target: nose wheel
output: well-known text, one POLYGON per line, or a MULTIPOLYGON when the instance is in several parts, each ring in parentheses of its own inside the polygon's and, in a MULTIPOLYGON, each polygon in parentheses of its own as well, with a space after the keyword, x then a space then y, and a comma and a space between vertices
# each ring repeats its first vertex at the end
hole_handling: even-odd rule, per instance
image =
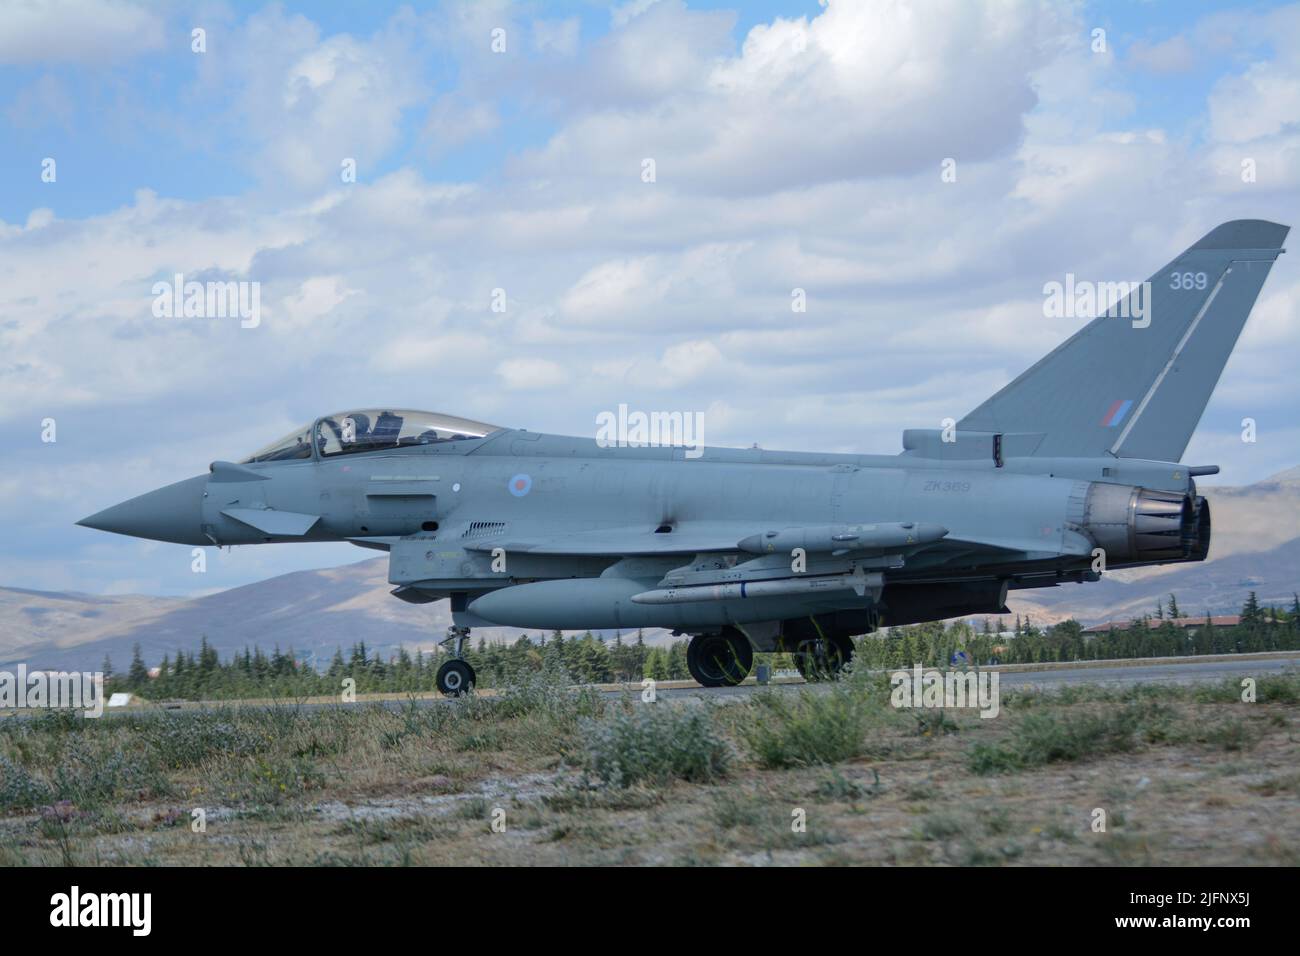
POLYGON ((455 697, 468 692, 473 689, 475 681, 475 673, 473 669, 467 662, 457 659, 453 659, 445 662, 440 666, 436 674, 436 686, 443 695, 455 697))
POLYGON ((440 646, 452 645, 452 657, 441 665, 436 673, 435 682, 438 690, 444 695, 453 697, 468 693, 473 690, 476 680, 475 669, 463 658, 465 645, 469 639, 470 629, 466 627, 452 627, 448 628, 448 637, 440 642, 440 646))

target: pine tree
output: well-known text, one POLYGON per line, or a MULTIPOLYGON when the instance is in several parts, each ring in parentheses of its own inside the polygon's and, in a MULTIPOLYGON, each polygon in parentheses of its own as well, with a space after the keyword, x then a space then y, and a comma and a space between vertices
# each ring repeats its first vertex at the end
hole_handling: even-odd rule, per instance
POLYGON ((668 655, 663 649, 655 647, 651 649, 645 663, 645 676, 658 681, 668 680, 670 675, 668 655))
POLYGON ((347 670, 347 665, 342 652, 341 647, 336 647, 336 652, 332 659, 326 674, 333 679, 338 679, 347 670))
POLYGON ((1256 591, 1249 591, 1248 598, 1242 609, 1240 620, 1242 627, 1249 628, 1258 627, 1264 623, 1263 613, 1258 601, 1256 591))
POLYGON ((1168 607, 1169 617, 1173 619, 1177 619, 1181 617, 1181 612, 1178 606, 1175 595, 1171 593, 1168 607))
POLYGON ((219 657, 217 651, 208 644, 205 634, 201 638, 200 650, 198 664, 199 669, 205 676, 216 670, 219 665, 219 657))
POLYGON ((671 645, 667 657, 668 679, 689 679, 689 668, 687 662, 687 642, 677 641, 671 645))
POLYGON ((103 661, 101 668, 105 680, 110 679, 113 675, 112 663, 108 654, 106 654, 103 661))
POLYGON ((138 691, 144 688, 148 681, 148 670, 143 660, 140 644, 136 642, 133 648, 133 658, 128 670, 127 683, 132 689, 138 691))

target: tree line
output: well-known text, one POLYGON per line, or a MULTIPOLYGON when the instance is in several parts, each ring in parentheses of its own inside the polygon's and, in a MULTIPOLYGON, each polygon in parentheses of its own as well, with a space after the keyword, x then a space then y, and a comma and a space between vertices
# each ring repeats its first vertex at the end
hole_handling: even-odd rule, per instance
MULTIPOLYGON (((153 677, 138 644, 126 673, 116 674, 108 657, 103 664, 107 690, 133 692, 152 699, 232 699, 269 696, 290 697, 338 695, 344 678, 352 678, 357 693, 420 692, 434 690, 436 671, 446 658, 442 653, 409 652, 405 647, 386 658, 362 642, 354 643, 346 655, 340 647, 323 670, 302 661, 292 648, 267 652, 254 646, 223 661, 204 636, 196 653, 178 650, 174 656, 164 656, 153 677)), ((577 683, 689 679, 685 640, 663 647, 647 645, 641 632, 626 640, 620 635, 608 641, 589 632, 575 637, 556 632, 548 636, 525 636, 512 643, 479 641, 465 656, 476 672, 479 686, 494 686, 513 674, 558 666, 577 683)))
POLYGON ((1086 634, 1081 624, 1072 619, 1042 629, 1028 619, 1017 616, 1009 634, 1005 634, 1004 621, 985 618, 977 628, 967 621, 926 623, 886 629, 858 640, 857 658, 871 668, 897 668, 919 663, 925 666, 944 666, 954 663, 1039 663, 1239 653, 1300 649, 1300 597, 1294 598, 1290 610, 1261 606, 1256 594, 1251 591, 1241 611, 1239 624, 1229 627, 1212 626, 1209 613, 1194 634, 1173 622, 1182 615, 1172 594, 1167 612, 1162 602, 1153 613, 1135 618, 1127 628, 1086 634))
MULTIPOLYGON (((984 619, 978 627, 967 621, 927 623, 888 628, 857 639, 856 659, 862 666, 881 669, 958 664, 1035 663, 1233 653, 1300 649, 1300 595, 1289 609, 1263 608, 1251 591, 1235 627, 1214 627, 1209 620, 1193 634, 1172 623, 1180 615, 1176 600, 1134 620, 1129 628, 1087 634, 1075 619, 1044 628, 1018 616, 1009 635, 1002 620, 984 619)), ((357 693, 426 692, 434 690, 436 672, 446 655, 401 649, 385 658, 359 641, 345 654, 340 647, 324 669, 302 662, 293 650, 248 648, 224 661, 203 636, 198 650, 164 656, 153 677, 137 643, 127 672, 115 675, 109 658, 103 664, 107 690, 133 692, 154 700, 326 696, 339 694, 345 678, 352 678, 357 693)), ((525 636, 512 643, 479 641, 466 655, 482 687, 495 686, 513 675, 558 666, 577 683, 637 682, 645 678, 671 680, 688 679, 685 640, 666 646, 648 646, 640 632, 626 640, 620 634, 610 641, 588 632, 574 637, 556 631, 550 635, 525 636)), ((789 654, 759 655, 776 672, 794 667, 789 654)))

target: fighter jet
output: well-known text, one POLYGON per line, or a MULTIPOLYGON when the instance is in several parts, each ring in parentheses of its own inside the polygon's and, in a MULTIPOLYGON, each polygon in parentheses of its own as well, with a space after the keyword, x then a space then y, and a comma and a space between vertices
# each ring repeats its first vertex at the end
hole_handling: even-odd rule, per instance
POLYGON ((545 629, 663 628, 688 636, 691 675, 707 688, 738 684, 749 674, 755 652, 788 651, 810 680, 836 673, 853 655, 852 637, 890 625, 1005 612, 1008 591, 1098 580, 1107 569, 1204 560, 1210 546, 1211 510, 1194 483, 1218 467, 1178 463, 1290 228, 1263 220, 1239 220, 1215 228, 1116 304, 949 428, 905 429, 901 455, 831 454, 726 448, 638 447, 503 427, 428 412, 392 409, 355 410, 322 416, 239 462, 214 461, 204 473, 110 507, 79 522, 94 529, 201 547, 339 540, 387 552, 394 596, 417 604, 449 599, 453 620, 436 684, 446 695, 466 692, 476 679, 463 654, 472 627, 493 625, 545 629))

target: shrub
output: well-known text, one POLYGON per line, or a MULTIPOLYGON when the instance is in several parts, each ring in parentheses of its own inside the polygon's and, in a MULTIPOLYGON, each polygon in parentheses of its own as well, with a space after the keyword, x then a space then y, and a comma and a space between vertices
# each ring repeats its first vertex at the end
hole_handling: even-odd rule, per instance
POLYGON ((1197 727, 1194 739, 1226 751, 1242 751, 1252 749, 1259 741, 1263 733, 1245 719, 1237 719, 1227 718, 1214 723, 1197 727))
POLYGON ((843 679, 824 691, 817 690, 793 695, 774 690, 757 694, 745 711, 737 717, 737 732, 758 764, 770 769, 834 763, 854 758, 867 751, 867 731, 883 713, 884 705, 874 700, 853 682, 843 679))
POLYGON ((580 749, 580 727, 584 721, 598 718, 606 712, 607 702, 602 692, 594 688, 572 686, 569 676, 562 666, 548 662, 540 671, 515 672, 498 689, 498 696, 488 704, 491 717, 514 719, 510 734, 530 751, 557 754, 567 757, 580 749))
POLYGON ((657 703, 634 706, 631 710, 617 711, 608 719, 583 721, 582 727, 586 770, 610 786, 628 787, 640 782, 661 784, 675 780, 708 783, 727 775, 731 759, 731 749, 716 729, 707 706, 657 703))
POLYGON ((182 768, 195 766, 216 755, 245 756, 260 752, 271 744, 271 735, 264 733, 259 735, 237 721, 233 716, 221 712, 209 713, 189 713, 157 717, 145 726, 143 735, 147 746, 165 768, 182 768))
POLYGON ((576 728, 579 719, 597 717, 603 712, 605 703, 603 692, 590 687, 574 687, 570 677, 563 667, 548 661, 542 669, 512 674, 499 686, 495 706, 501 715, 506 717, 541 716, 558 724, 576 728))
POLYGON ((15 763, 0 753, 0 810, 24 809, 51 802, 51 791, 49 786, 32 775, 23 767, 15 763))
POLYGON ((150 761, 141 759, 139 753, 128 753, 119 748, 96 748, 82 740, 75 740, 66 750, 59 765, 54 771, 52 788, 56 799, 68 801, 81 808, 92 807, 114 798, 124 791, 160 794, 168 792, 169 786, 150 761))
POLYGON ((1076 760, 1135 749, 1137 732, 1156 733, 1159 721, 1152 720, 1151 708, 1135 705, 1123 709, 1100 714, 1060 714, 1052 712, 1037 712, 1026 715, 1014 726, 1007 740, 996 744, 977 744, 968 754, 968 764, 974 773, 990 774, 1076 760))
MULTIPOLYGON (((1300 703, 1300 675, 1292 671, 1283 674, 1262 676, 1257 680, 1258 701, 1266 703, 1282 703, 1293 704, 1300 703)), ((1233 691, 1239 701, 1241 689, 1240 684, 1234 684, 1233 691)))

